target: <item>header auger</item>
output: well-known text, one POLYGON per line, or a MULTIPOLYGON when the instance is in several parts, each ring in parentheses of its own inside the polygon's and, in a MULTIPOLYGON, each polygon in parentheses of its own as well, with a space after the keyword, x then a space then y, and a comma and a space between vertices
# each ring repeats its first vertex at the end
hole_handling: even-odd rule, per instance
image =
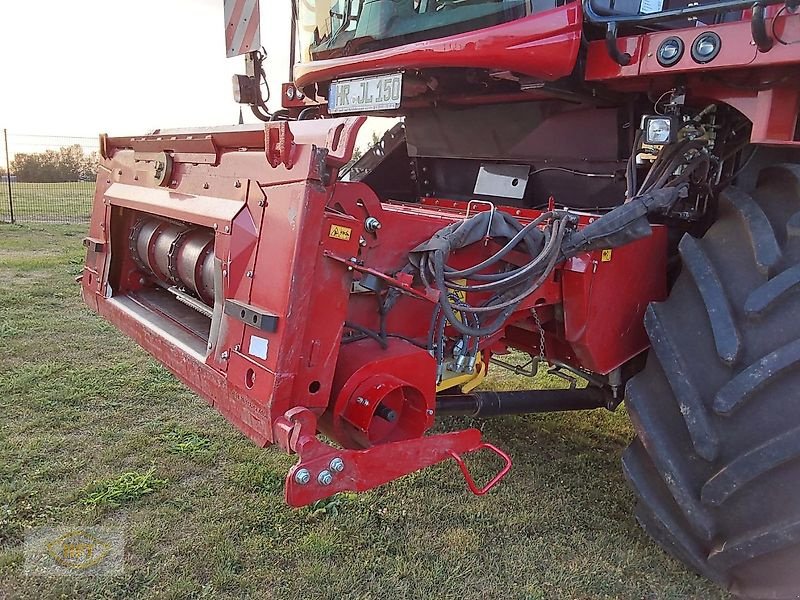
POLYGON ((638 434, 622 461, 639 503, 636 517, 657 542, 687 565, 746 598, 796 598, 800 593, 800 349, 800 123, 800 16, 795 2, 632 0, 298 0, 292 3, 292 78, 281 87, 281 109, 268 106, 256 2, 225 0, 227 53, 246 56, 246 74, 234 77, 234 97, 265 123, 101 139, 102 158, 81 286, 85 303, 130 336, 260 446, 274 444, 299 457, 286 479, 286 502, 298 507, 340 491, 362 491, 452 458, 475 494, 485 494, 509 472, 512 459, 473 429, 426 435, 441 414, 491 415, 616 407, 624 400, 638 434), (564 377, 588 383, 565 390, 491 391, 482 386, 488 368, 523 369, 502 359, 512 349, 530 356, 528 369, 546 361, 564 377), (352 154, 366 115, 405 117, 356 162, 352 154), (497 475, 482 485, 473 481, 462 456, 483 449, 501 457, 497 475))

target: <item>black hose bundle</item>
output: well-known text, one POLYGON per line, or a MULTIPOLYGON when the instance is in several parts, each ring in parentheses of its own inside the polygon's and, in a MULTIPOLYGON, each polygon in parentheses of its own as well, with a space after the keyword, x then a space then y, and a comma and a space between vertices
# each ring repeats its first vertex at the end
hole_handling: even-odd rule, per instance
POLYGON ((488 336, 500 330, 522 301, 542 285, 558 263, 580 253, 602 248, 614 248, 648 236, 652 230, 647 215, 668 210, 686 190, 686 180, 683 174, 677 178, 679 185, 654 189, 614 209, 581 230, 577 230, 578 215, 562 210, 545 212, 525 226, 512 216, 501 211, 481 212, 472 217, 445 227, 429 240, 410 251, 409 261, 424 285, 439 292, 438 304, 434 311, 429 332, 429 347, 439 362, 443 357, 445 323, 449 323, 463 338, 465 348, 477 347, 478 338, 488 336), (447 265, 451 252, 487 238, 505 242, 501 249, 481 262, 467 268, 457 269, 447 265), (492 292, 490 299, 478 306, 469 305, 453 292, 492 292), (514 249, 525 249, 532 259, 522 266, 516 266, 503 260, 514 249))
POLYGON ((439 304, 434 315, 435 323, 441 310, 447 321, 463 336, 474 338, 490 335, 499 330, 521 302, 541 285, 560 259, 562 243, 569 228, 577 223, 577 217, 565 211, 548 211, 524 227, 512 216, 500 211, 478 213, 471 218, 450 225, 439 231, 431 239, 413 249, 408 258, 424 284, 440 291, 439 304), (507 241, 500 250, 482 262, 465 269, 454 269, 447 264, 451 252, 486 238, 507 241), (492 297, 481 306, 473 306, 464 302, 454 303, 451 298, 453 292, 492 292, 492 297), (502 260, 511 252, 520 246, 532 257, 529 262, 517 268, 502 260), (495 314, 490 322, 481 325, 478 314, 495 314), (499 270, 486 272, 504 262, 499 270), (547 227, 539 229, 547 221, 547 227), (474 282, 466 285, 465 280, 474 282))

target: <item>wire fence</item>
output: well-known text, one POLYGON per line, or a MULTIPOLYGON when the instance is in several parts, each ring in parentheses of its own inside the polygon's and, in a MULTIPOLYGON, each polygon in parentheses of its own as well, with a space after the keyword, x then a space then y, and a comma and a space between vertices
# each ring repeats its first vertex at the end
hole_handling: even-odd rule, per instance
POLYGON ((92 206, 99 144, 97 137, 73 137, 18 134, 3 130, 3 138, 0 142, 0 222, 53 223, 83 223, 88 222, 92 206))

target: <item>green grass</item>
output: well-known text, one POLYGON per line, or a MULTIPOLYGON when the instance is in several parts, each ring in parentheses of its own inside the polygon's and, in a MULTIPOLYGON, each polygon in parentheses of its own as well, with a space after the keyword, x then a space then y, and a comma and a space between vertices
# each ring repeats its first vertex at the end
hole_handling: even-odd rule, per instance
POLYGON ((191 431, 171 430, 164 434, 163 439, 167 444, 170 452, 192 456, 204 455, 209 453, 213 445, 211 440, 196 433, 191 431))
POLYGON ((94 508, 109 507, 118 507, 125 503, 132 502, 146 495, 167 484, 168 480, 158 479, 155 475, 155 467, 143 472, 132 471, 124 473, 116 477, 98 481, 91 485, 81 500, 84 505, 94 508))
MULTIPOLYGON (((95 186, 94 182, 64 182, 62 183, 11 183, 11 192, 15 220, 21 222, 38 223, 42 222, 59 223, 77 223, 88 222, 93 200, 95 186)), ((0 181, 0 222, 10 220, 9 192, 7 183, 0 181)))
MULTIPOLYGON (((437 430, 475 426, 514 457, 514 468, 500 486, 481 499, 468 493, 456 465, 450 461, 361 495, 341 495, 300 511, 286 507, 282 497, 282 478, 295 460, 275 449, 259 449, 125 337, 81 306, 74 277, 80 270, 82 228, 67 226, 0 226, 0 564, 0 598, 43 599, 70 598, 338 598, 532 599, 719 599, 728 597, 663 553, 639 529, 632 515, 634 501, 621 474, 618 458, 633 434, 623 411, 513 417, 482 421, 449 418, 437 430), (71 578, 25 577, 21 544, 27 526, 93 524, 125 527, 125 574, 113 577, 71 578)), ((489 454, 469 458, 479 481, 488 478, 499 465, 489 454)), ((496 374, 490 384, 507 388, 530 386, 530 380, 496 374)))

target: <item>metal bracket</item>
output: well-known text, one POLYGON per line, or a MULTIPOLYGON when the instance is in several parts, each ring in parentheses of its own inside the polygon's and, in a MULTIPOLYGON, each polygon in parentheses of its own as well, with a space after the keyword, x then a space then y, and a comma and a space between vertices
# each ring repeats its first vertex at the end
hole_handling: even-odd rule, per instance
POLYGON ((277 330, 278 316, 268 313, 250 305, 231 300, 225 300, 224 313, 228 316, 235 318, 252 327, 268 332, 273 333, 277 330))
POLYGON ((465 217, 465 219, 469 219, 470 215, 471 205, 474 204, 484 204, 490 206, 490 213, 487 226, 487 230, 485 236, 484 236, 486 244, 490 238, 491 230, 492 223, 496 212, 496 208, 495 204, 489 201, 479 200, 472 200, 468 202, 465 217))
POLYGON ((86 247, 88 251, 100 253, 104 251, 105 243, 101 240, 91 237, 87 237, 82 240, 84 247, 86 247))
POLYGON ((152 183, 157 186, 163 186, 168 185, 171 180, 173 165, 173 157, 165 152, 134 152, 135 169, 138 172, 144 171, 152 175, 152 183))
POLYGON ((363 492, 451 458, 457 462, 471 491, 477 495, 483 495, 498 484, 513 466, 510 457, 499 449, 482 441, 480 431, 471 429, 378 445, 362 450, 337 449, 322 442, 316 437, 316 416, 306 408, 296 407, 275 420, 274 439, 284 449, 298 454, 300 459, 287 474, 285 489, 286 502, 291 506, 301 507, 343 491, 363 492), (463 455, 480 449, 489 449, 501 457, 506 464, 483 488, 476 485, 463 460, 463 455))
POLYGON ((292 168, 294 164, 292 155, 295 144, 294 137, 287 121, 280 121, 276 122, 268 122, 265 126, 265 150, 268 163, 275 169, 282 164, 288 169, 292 168))

